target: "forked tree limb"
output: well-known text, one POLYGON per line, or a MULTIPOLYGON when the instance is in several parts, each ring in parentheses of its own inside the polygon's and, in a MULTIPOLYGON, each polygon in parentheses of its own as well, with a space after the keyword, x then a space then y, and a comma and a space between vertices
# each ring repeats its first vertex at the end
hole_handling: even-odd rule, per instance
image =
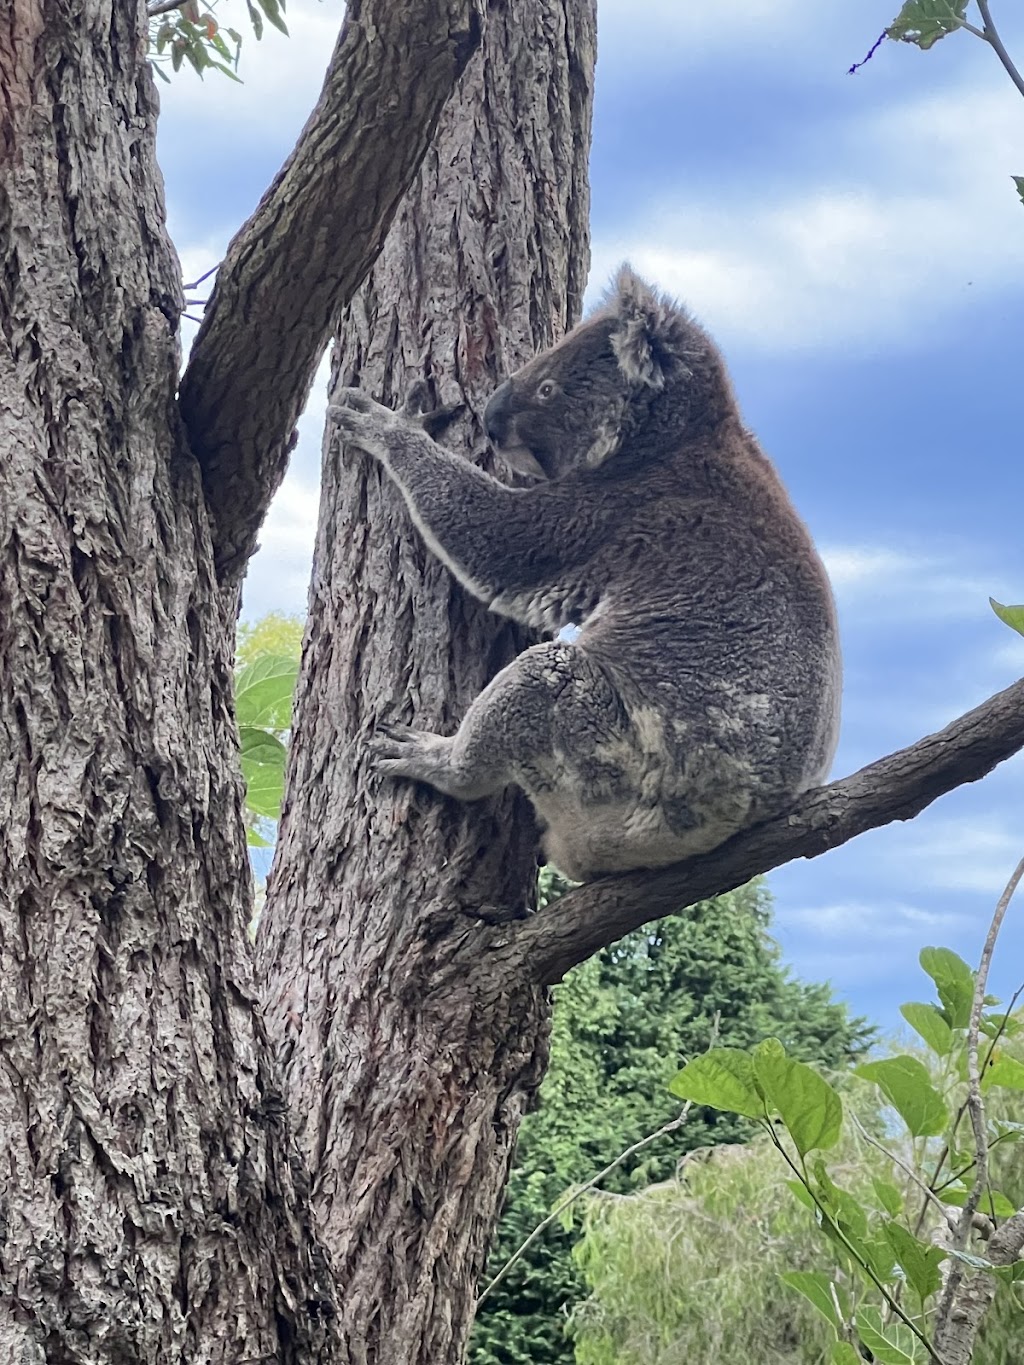
POLYGON ((885 757, 842 780, 804 794, 788 812, 734 837, 713 852, 660 870, 604 878, 571 891, 542 912, 517 925, 511 933, 506 925, 496 948, 524 966, 533 979, 553 984, 576 964, 641 925, 727 891, 793 859, 815 857, 871 829, 913 817, 941 795, 981 778, 1024 746, 1024 678, 937 732, 885 757))
POLYGON ((294 428, 333 325, 374 262, 400 202, 432 141, 438 118, 481 38, 477 0, 351 0, 319 100, 292 154, 228 249, 181 385, 180 406, 193 449, 202 467, 220 575, 230 580, 242 574, 270 500, 282 478, 295 438, 294 428))

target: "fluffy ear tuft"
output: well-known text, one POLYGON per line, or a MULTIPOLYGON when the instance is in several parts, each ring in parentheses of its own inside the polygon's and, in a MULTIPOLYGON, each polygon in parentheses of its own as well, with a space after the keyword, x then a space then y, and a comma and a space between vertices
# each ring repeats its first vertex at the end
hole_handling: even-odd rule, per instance
POLYGON ((625 263, 619 268, 606 299, 606 306, 615 322, 611 336, 611 343, 624 377, 631 383, 658 389, 664 387, 668 370, 682 360, 681 335, 686 323, 685 313, 671 301, 659 295, 625 263))

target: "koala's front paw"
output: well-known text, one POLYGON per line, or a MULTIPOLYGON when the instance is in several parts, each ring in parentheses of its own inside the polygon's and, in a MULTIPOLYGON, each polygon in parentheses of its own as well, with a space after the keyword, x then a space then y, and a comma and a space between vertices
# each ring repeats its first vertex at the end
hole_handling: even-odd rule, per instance
POLYGON ((360 389, 342 389, 336 395, 336 401, 329 405, 328 416, 335 426, 343 442, 357 447, 376 459, 385 460, 389 449, 389 434, 400 421, 396 413, 376 402, 360 389))
POLYGON ((373 739, 369 741, 368 750, 372 765, 377 771, 392 777, 403 777, 425 782, 444 789, 444 780, 449 771, 449 757, 452 740, 431 733, 403 726, 383 724, 379 726, 373 739))

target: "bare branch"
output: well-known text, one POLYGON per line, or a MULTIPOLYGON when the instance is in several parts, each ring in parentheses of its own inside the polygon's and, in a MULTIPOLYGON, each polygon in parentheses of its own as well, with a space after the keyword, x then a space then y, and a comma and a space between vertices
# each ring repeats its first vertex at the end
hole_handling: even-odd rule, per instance
MULTIPOLYGON (((999 933, 1009 904, 1024 874, 1023 858, 1017 865, 998 902, 989 928, 976 977, 967 1037, 967 1070, 968 1088, 966 1104, 971 1120, 976 1152, 975 1176, 959 1218, 952 1245, 958 1251, 966 1250, 978 1204, 987 1187, 989 1150, 978 1053, 980 1029, 990 967, 999 933)), ((972 1312, 980 1300, 966 1276, 963 1262, 951 1265, 937 1314, 935 1334, 936 1343, 948 1358, 949 1365, 969 1365, 975 1332, 991 1294, 987 1296, 975 1319, 972 1312)))
POLYGON ((1017 90, 1024 96, 1024 79, 1009 54, 993 21, 988 0, 978 0, 978 8, 982 18, 984 28, 980 36, 992 47, 1017 90))
POLYGON ((182 9, 188 2, 188 0, 157 0, 157 2, 149 5, 147 8, 147 17, 152 18, 173 11, 182 9))
POLYGON ((418 170, 442 110, 481 37, 477 0, 351 0, 319 101, 294 150, 256 210, 228 248, 181 386, 180 403, 192 446, 202 468, 221 577, 238 578, 254 548, 260 523, 284 472, 295 437, 294 428, 333 325, 375 260, 402 196, 418 170))
POLYGON ((1024 683, 1022 679, 938 732, 884 758, 845 779, 804 794, 788 812, 740 834, 709 854, 664 869, 605 878, 573 890, 542 912, 514 927, 495 931, 495 948, 524 963, 537 981, 551 983, 597 950, 648 922, 744 884, 753 877, 798 857, 813 858, 873 828, 913 817, 940 796, 961 785, 978 780, 1024 746, 1024 683))

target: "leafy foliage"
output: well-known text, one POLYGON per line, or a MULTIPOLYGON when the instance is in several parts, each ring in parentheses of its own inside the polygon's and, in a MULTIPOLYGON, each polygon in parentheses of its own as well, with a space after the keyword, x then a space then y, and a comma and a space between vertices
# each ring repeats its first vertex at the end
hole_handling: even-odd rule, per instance
MULTIPOLYGON (((938 1002, 905 1006, 904 1015, 929 1046, 923 1057, 904 1054, 864 1062, 838 1086, 788 1056, 772 1038, 744 1052, 720 1047, 690 1061, 672 1082, 672 1092, 745 1116, 760 1102, 762 1138, 724 1164, 718 1154, 707 1164, 726 1176, 724 1187, 699 1167, 685 1166, 681 1181, 624 1201, 589 1195, 579 1258, 594 1292, 576 1313, 578 1360, 586 1365, 650 1365, 693 1359, 769 1359, 787 1365, 872 1359, 887 1365, 909 1365, 932 1358, 929 1341, 948 1256, 1001 1280, 996 1312, 986 1321, 975 1361, 1000 1360, 1001 1342, 1022 1328, 1009 1287, 1024 1276, 1024 1263, 997 1269, 986 1260, 983 1226, 964 1253, 936 1234, 971 1197, 975 1165, 964 1126, 967 1031, 976 978, 966 963, 947 949, 925 948, 919 960, 935 985, 938 1002), (736 1241, 729 1219, 751 1223, 747 1185, 731 1173, 744 1163, 771 1187, 780 1179, 796 1198, 787 1205, 768 1205, 753 1240, 736 1241), (646 1265, 640 1243, 652 1235, 651 1217, 669 1222, 686 1210, 687 1235, 673 1223, 672 1245, 656 1244, 666 1266, 659 1274, 646 1265), (792 1338, 792 1302, 775 1305, 765 1297, 773 1270, 810 1318, 792 1338), (693 1288, 709 1270, 716 1289, 714 1306, 693 1288), (860 1123, 843 1122, 843 1102, 861 1110, 860 1123), (739 1298, 738 1285, 754 1288, 754 1307, 739 1298), (762 1168, 773 1149, 777 1163, 774 1176, 762 1168)), ((1024 1065, 1019 1058, 1024 1022, 992 1007, 983 1017, 982 1066, 988 1113, 989 1178, 977 1204, 991 1224, 1014 1214, 1022 1198, 1019 1149, 1024 1129, 1013 1116, 1023 1108, 1024 1065), (1012 1192, 999 1188, 1000 1177, 1008 1175, 1012 1192)))
POLYGON ((898 16, 886 31, 890 38, 915 44, 923 50, 930 48, 942 38, 962 27, 966 16, 969 0, 909 0, 903 6, 898 16))
POLYGON ((291 722, 292 701, 298 673, 303 624, 299 618, 270 614, 254 625, 239 627, 238 668, 235 679, 235 696, 241 748, 240 759, 246 785, 247 837, 251 847, 268 847, 272 840, 272 824, 278 820, 283 796, 287 751, 286 744, 291 722))
MULTIPOLYGON (((214 12, 219 6, 219 0, 208 0, 203 5, 197 0, 183 0, 178 5, 157 0, 149 6, 149 48, 155 73, 166 82, 170 79, 163 67, 167 64, 177 73, 186 62, 202 78, 206 71, 215 70, 235 81, 243 37, 234 27, 223 27, 214 12)), ((288 31, 283 16, 286 0, 246 0, 249 20, 255 39, 261 40, 265 19, 285 35, 288 31)))
MULTIPOLYGON (((715 1033, 729 1047, 746 1050, 771 1033, 783 1040, 789 1056, 836 1066, 863 1053, 869 1031, 831 999, 828 987, 799 983, 788 976, 768 935, 771 901, 763 884, 753 884, 634 933, 574 970, 556 990, 551 1065, 541 1090, 539 1110, 524 1119, 499 1234, 484 1281, 495 1273, 570 1188, 591 1178, 629 1146, 676 1116, 680 1107, 666 1087, 683 1061, 703 1054, 715 1033)), ((564 1329, 566 1310, 584 1295, 583 1273, 570 1255, 575 1235, 571 1209, 563 1226, 551 1225, 482 1305, 469 1356, 473 1365, 518 1365, 574 1361, 574 1351, 564 1329)), ((620 1194, 668 1177, 685 1151, 744 1140, 753 1130, 751 1120, 699 1106, 677 1133, 654 1144, 611 1175, 605 1185, 620 1194)), ((542 903, 548 903, 565 885, 546 871, 542 876, 542 903)))

